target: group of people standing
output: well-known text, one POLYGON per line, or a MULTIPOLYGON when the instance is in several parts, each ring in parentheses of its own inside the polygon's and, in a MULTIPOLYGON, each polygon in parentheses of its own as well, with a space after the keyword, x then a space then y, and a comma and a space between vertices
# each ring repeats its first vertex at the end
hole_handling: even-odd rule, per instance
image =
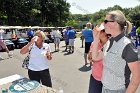
MULTIPOLYGON (((131 31, 131 22, 127 21, 124 15, 120 10, 115 10, 117 11, 112 11, 106 14, 105 19, 103 23, 104 27, 104 29, 103 29, 96 27, 92 30, 91 25, 91 23, 87 23, 86 27, 82 32, 83 35, 85 39, 85 52, 84 56, 85 60, 85 65, 87 65, 87 57, 91 63, 92 67, 92 73, 90 77, 90 80, 89 89, 88 93, 135 93, 137 88, 138 88, 140 81, 140 67, 138 59, 138 53, 129 38, 126 37, 126 33, 130 31, 131 31), (131 80, 130 78, 130 74, 132 75, 131 80)), ((45 40, 45 36, 43 32, 38 30, 39 31, 36 31, 34 35, 38 37, 36 42, 35 40, 36 38, 37 37, 33 37, 29 43, 21 49, 20 54, 24 54, 30 51, 30 56, 28 72, 29 78, 32 80, 37 80, 38 82, 42 82, 42 84, 47 86, 52 87, 48 64, 48 60, 51 60, 52 58, 51 50, 49 44, 44 43, 43 41, 45 40)), ((75 31, 70 27, 66 27, 65 31, 64 32, 64 36, 66 44, 66 52, 68 48, 69 45, 69 49, 68 52, 74 52, 74 47, 75 31)))
POLYGON ((140 83, 140 64, 138 60, 138 52, 129 38, 126 37, 126 33, 130 32, 132 28, 132 26, 130 22, 126 19, 124 14, 119 10, 115 10, 115 11, 108 12, 105 17, 105 19, 103 23, 104 27, 104 29, 101 29, 97 27, 94 27, 93 31, 93 35, 94 39, 90 47, 89 56, 89 60, 92 64, 92 73, 90 79, 89 89, 88 93, 135 93, 140 83), (132 76, 130 80, 130 75, 132 76))
POLYGON ((65 47, 66 45, 65 51, 69 51, 67 52, 70 53, 74 53, 74 43, 76 35, 76 31, 73 29, 71 28, 73 27, 67 26, 66 29, 63 30, 63 35, 65 42, 65 47), (70 50, 68 50, 68 49, 69 49, 70 50))

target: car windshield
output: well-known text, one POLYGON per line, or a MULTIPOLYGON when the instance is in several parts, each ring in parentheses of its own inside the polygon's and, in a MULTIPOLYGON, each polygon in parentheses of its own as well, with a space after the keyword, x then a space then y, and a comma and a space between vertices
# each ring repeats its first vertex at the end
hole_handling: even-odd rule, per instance
POLYGON ((13 43, 13 42, 9 40, 5 40, 5 42, 4 40, 5 44, 8 44, 13 43))
POLYGON ((23 38, 21 38, 19 39, 17 40, 21 42, 23 41, 27 41, 27 40, 23 38))

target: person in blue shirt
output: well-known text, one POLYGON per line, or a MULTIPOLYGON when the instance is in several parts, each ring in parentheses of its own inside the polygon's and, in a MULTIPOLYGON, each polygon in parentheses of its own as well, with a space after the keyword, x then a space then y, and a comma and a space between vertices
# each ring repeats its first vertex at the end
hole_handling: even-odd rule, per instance
POLYGON ((93 36, 92 31, 91 27, 92 29, 92 25, 89 21, 86 25, 85 29, 83 31, 82 29, 82 34, 85 40, 85 50, 84 54, 85 64, 86 66, 88 64, 87 59, 87 55, 89 51, 91 43, 93 42, 93 36))
POLYGON ((69 43, 69 40, 67 35, 68 31, 68 26, 65 27, 67 28, 63 30, 63 34, 65 42, 65 48, 66 46, 65 51, 67 51, 69 43))
POLYGON ((136 26, 132 26, 132 29, 130 33, 127 33, 132 37, 130 38, 135 37, 136 37, 136 26))
POLYGON ((27 33, 29 40, 30 41, 34 35, 34 34, 33 30, 29 29, 27 33))
POLYGON ((69 27, 68 30, 67 37, 68 35, 69 43, 69 53, 73 53, 74 51, 74 41, 76 32, 71 28, 73 27, 69 27))

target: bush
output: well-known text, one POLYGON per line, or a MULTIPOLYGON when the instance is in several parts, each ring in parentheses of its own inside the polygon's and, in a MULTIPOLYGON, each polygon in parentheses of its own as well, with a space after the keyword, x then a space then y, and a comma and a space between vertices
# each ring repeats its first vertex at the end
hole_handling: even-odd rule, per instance
POLYGON ((139 34, 140 34, 140 28, 139 26, 136 30, 136 33, 139 34))

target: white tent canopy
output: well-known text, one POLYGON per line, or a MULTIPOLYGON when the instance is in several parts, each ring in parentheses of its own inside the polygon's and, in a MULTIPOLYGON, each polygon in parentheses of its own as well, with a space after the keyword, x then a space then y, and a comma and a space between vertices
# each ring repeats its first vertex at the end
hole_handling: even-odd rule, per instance
MULTIPOLYGON (((46 27, 34 26, 0 26, 0 29, 43 29, 47 28, 45 29, 50 28, 50 29, 57 28, 55 27, 46 27)), ((56 27, 58 28, 64 28, 66 27, 56 27)))

